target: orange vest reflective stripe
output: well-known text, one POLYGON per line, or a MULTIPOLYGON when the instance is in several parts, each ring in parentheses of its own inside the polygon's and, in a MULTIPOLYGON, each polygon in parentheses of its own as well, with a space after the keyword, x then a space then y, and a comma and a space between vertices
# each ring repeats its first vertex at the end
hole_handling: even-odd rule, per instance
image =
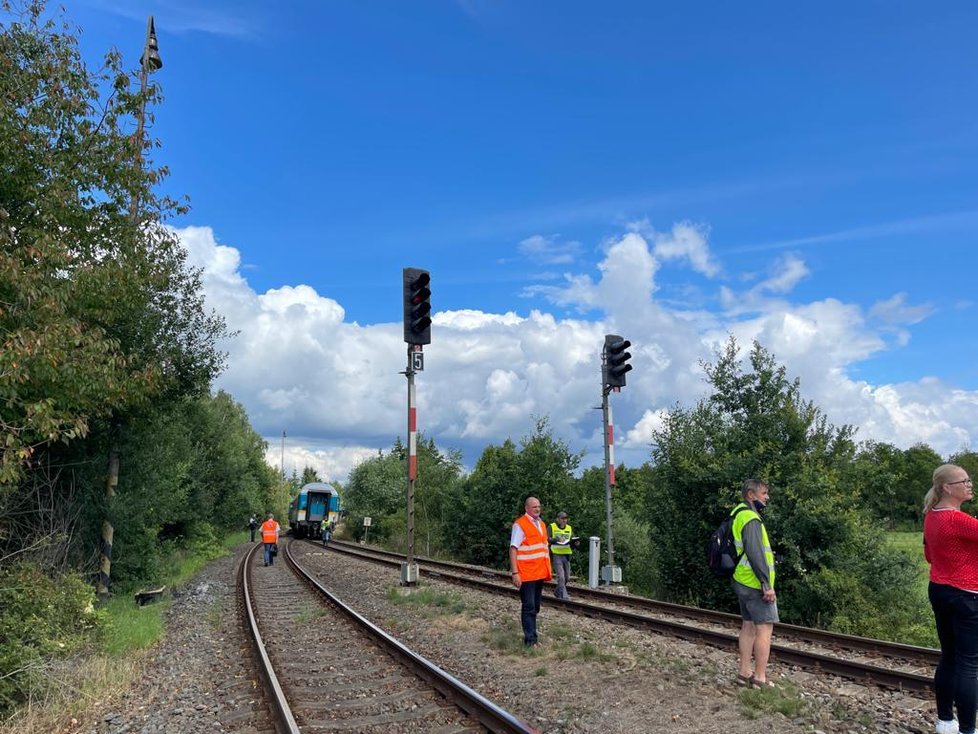
POLYGON ((273 520, 266 520, 261 527, 262 539, 263 543, 277 543, 279 524, 273 520))
POLYGON ((521 527, 525 536, 521 545, 517 547, 517 568, 519 572, 521 581, 550 580, 552 576, 547 536, 545 530, 541 530, 524 514, 515 522, 521 527))

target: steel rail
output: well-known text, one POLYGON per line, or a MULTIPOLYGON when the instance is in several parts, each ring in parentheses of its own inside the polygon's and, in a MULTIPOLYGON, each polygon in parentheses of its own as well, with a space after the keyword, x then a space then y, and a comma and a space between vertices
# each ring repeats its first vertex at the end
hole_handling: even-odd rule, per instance
MULTIPOLYGON (((913 661, 926 666, 936 666, 940 658, 940 651, 932 648, 832 632, 825 630, 784 623, 775 623, 777 633, 802 641, 837 649, 857 651, 913 661)), ((736 614, 666 602, 639 596, 629 596, 587 587, 574 586, 570 590, 577 596, 652 611, 664 612, 713 623, 739 627, 742 619, 736 614)), ((507 582, 511 576, 506 572, 464 564, 416 556, 416 562, 456 572, 477 574, 486 577, 496 577, 507 582)), ((404 558, 399 553, 373 548, 366 549, 341 541, 332 541, 339 547, 346 547, 392 558, 404 558)))
POLYGON ((259 673, 263 681, 267 695, 272 705, 272 712, 276 729, 279 734, 300 734, 300 730, 296 722, 277 677, 263 641, 256 619, 251 591, 251 580, 252 558, 259 549, 263 548, 263 544, 256 544, 245 556, 239 568, 239 586, 241 590, 243 606, 247 620, 252 644, 259 662, 259 673))
MULTIPOLYGON (((775 643, 771 647, 771 658, 817 672, 829 673, 873 685, 911 691, 931 691, 933 683, 933 677, 868 664, 813 652, 800 650, 775 643)), ((586 616, 695 642, 700 642, 723 648, 736 647, 738 640, 737 635, 609 608, 586 602, 545 598, 546 604, 555 604, 586 616)), ((480 590, 512 596, 516 591, 513 587, 450 572, 433 572, 422 569, 421 573, 480 590)), ((365 551, 354 545, 331 543, 334 550, 384 565, 399 566, 399 561, 394 558, 378 557, 373 550, 365 551)), ((624 597, 613 594, 604 594, 606 600, 620 603, 624 597)), ((383 550, 379 555, 396 557, 398 555, 383 550)), ((418 563, 428 563, 419 558, 418 563)))
POLYGON ((408 668, 460 708, 478 721, 490 731, 499 734, 539 734, 534 729, 389 635, 336 597, 296 560, 291 551, 292 540, 285 545, 285 560, 296 575, 324 597, 358 627, 364 631, 390 655, 408 668))

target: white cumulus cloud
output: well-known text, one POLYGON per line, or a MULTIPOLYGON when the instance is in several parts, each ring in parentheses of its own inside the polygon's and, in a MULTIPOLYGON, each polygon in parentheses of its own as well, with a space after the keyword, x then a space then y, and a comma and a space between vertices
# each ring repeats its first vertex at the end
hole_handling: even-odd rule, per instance
MULTIPOLYGON (((419 426, 443 448, 461 448, 470 466, 486 445, 530 434, 535 418, 548 417, 555 434, 590 461, 600 461, 601 446, 600 355, 605 333, 621 334, 630 340, 633 369, 623 392, 612 395, 620 461, 634 467, 647 459, 652 433, 675 404, 692 405, 707 389, 700 363, 713 360, 716 349, 733 333, 745 351, 756 338, 802 382, 803 396, 816 402, 834 422, 860 426, 859 439, 872 438, 905 447, 922 440, 945 454, 975 441, 978 422, 978 394, 925 377, 915 382, 873 385, 850 377, 853 365, 900 346, 891 339, 894 319, 909 327, 928 312, 906 305, 898 293, 867 314, 861 306, 830 298, 793 304, 787 295, 801 278, 813 276, 801 258, 791 254, 772 263, 769 277, 740 294, 721 284, 713 295, 719 311, 681 311, 656 298, 661 270, 686 260, 704 274, 721 273, 706 240, 705 229, 681 224, 666 239, 633 229, 605 243, 601 260, 593 270, 567 270, 560 286, 537 286, 533 292, 582 316, 562 319, 544 311, 490 313, 475 309, 435 312, 433 319, 438 338, 425 348, 426 370, 417 377, 419 426)), ((325 480, 344 480, 350 466, 406 433, 405 355, 400 323, 359 324, 349 321, 340 302, 302 283, 256 293, 242 274, 240 256, 234 248, 218 244, 210 228, 199 227, 177 230, 195 265, 201 266, 208 305, 222 313, 239 336, 228 343, 229 367, 216 383, 245 405, 254 426, 269 439, 268 462, 279 466, 278 439, 284 429, 297 438, 287 441, 286 469, 314 465, 325 480)))

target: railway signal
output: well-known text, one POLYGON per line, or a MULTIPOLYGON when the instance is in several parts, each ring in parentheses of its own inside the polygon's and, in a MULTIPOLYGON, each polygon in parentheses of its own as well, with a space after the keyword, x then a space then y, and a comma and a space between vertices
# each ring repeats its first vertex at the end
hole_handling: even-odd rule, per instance
POLYGON ((633 367, 627 363, 632 356, 627 350, 632 343, 619 335, 609 334, 605 338, 602 354, 602 403, 605 470, 607 546, 608 562, 601 570, 602 580, 607 584, 622 583, 621 568, 614 564, 613 513, 611 489, 616 485, 614 451, 614 425, 612 411, 608 397, 609 393, 618 391, 626 385, 626 375, 633 367))
POLYGON ((401 585, 414 586, 417 582, 419 571, 414 559, 414 493, 417 470, 417 416, 415 386, 415 374, 424 370, 423 345, 431 343, 431 330, 430 275, 429 271, 417 268, 404 268, 402 273, 403 327, 404 340, 407 344, 407 365, 404 373, 408 383, 407 418, 408 444, 407 477, 406 540, 406 561, 401 567, 401 585))
POLYGON ((416 268, 403 268, 403 291, 404 341, 409 344, 418 345, 431 344, 431 330, 430 275, 428 271, 416 268))
POLYGON ((632 369, 632 365, 626 363, 633 356, 625 350, 631 346, 631 342, 618 335, 605 335, 605 352, 603 384, 611 388, 620 388, 626 386, 626 373, 632 369))

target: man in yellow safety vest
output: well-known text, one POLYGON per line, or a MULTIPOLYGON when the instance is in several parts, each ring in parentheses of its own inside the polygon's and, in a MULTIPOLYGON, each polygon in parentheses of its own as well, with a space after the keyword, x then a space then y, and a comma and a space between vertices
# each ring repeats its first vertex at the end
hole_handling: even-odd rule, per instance
POLYGON ((570 599, 567 590, 567 585, 570 575, 570 560, 572 553, 571 543, 573 535, 572 527, 567 523, 568 515, 562 511, 557 514, 555 523, 551 523, 548 528, 548 535, 550 546, 552 568, 556 583, 554 594, 558 599, 570 599))
POLYGON ((766 483, 758 479, 747 479, 742 486, 742 502, 730 512, 734 517, 732 531, 739 559, 731 584, 738 599, 743 620, 738 642, 739 656, 738 683, 754 687, 773 687, 766 675, 774 623, 779 621, 775 588, 775 567, 772 546, 760 514, 769 501, 769 489, 766 483))
POLYGON ((321 537, 324 548, 328 545, 331 535, 331 524, 327 517, 322 519, 321 524, 321 537))

